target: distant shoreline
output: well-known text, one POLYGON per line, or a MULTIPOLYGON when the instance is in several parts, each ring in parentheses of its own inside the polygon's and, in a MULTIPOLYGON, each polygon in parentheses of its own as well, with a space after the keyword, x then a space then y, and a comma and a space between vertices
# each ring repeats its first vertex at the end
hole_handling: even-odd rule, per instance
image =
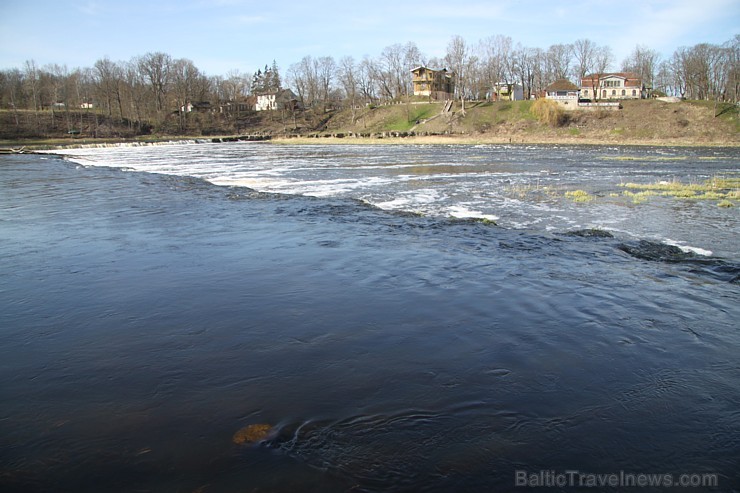
MULTIPOLYGON (((696 140, 684 138, 668 139, 604 139, 583 137, 545 136, 515 136, 507 137, 488 135, 449 134, 439 135, 397 137, 317 136, 316 137, 279 135, 259 142, 263 144, 286 145, 462 145, 570 145, 642 147, 724 147, 733 148, 740 147, 740 142, 729 141, 725 142, 696 140)), ((173 136, 167 137, 144 139, 83 139, 65 142, 61 142, 57 139, 25 141, 0 141, 0 149, 14 149, 23 148, 24 153, 88 147, 126 145, 158 145, 170 143, 183 143, 192 142, 203 143, 249 141, 249 139, 238 136, 221 136, 215 137, 193 136, 173 136)))
POLYGON ((736 142, 696 141, 683 138, 675 139, 636 139, 608 140, 593 138, 584 138, 542 137, 515 136, 510 138, 484 135, 474 136, 459 134, 445 135, 398 137, 386 137, 382 138, 362 137, 275 137, 268 142, 281 145, 370 145, 396 144, 419 145, 565 145, 582 145, 597 146, 601 145, 618 146, 684 147, 740 147, 740 143, 736 142))

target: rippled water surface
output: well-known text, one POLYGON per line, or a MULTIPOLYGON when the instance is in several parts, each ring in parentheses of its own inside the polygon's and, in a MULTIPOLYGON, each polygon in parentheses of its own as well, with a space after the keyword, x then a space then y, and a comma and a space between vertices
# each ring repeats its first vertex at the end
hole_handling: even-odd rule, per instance
POLYGON ((221 144, 79 149, 67 151, 71 160, 86 165, 115 166, 144 171, 198 177, 220 185, 242 185, 261 191, 322 197, 354 198, 387 210, 406 211, 439 217, 486 218, 508 228, 560 231, 596 227, 640 238, 668 242, 703 253, 711 253, 723 256, 737 254, 736 234, 739 214, 736 209, 717 208, 717 201, 687 200, 656 196, 636 200, 624 192, 640 192, 623 186, 630 183, 649 184, 679 181, 685 184, 700 184, 713 177, 740 179, 740 151, 734 149, 605 147, 593 146, 511 146, 499 145, 461 146, 457 145, 409 146, 384 145, 292 146, 246 143, 221 144), (568 191, 587 191, 594 199, 587 204, 574 202, 565 196, 568 191))
POLYGON ((585 473, 716 473, 719 486, 692 491, 728 491, 740 488, 736 471, 740 458, 740 303, 736 208, 719 208, 714 201, 680 201, 662 196, 637 205, 618 195, 620 183, 677 179, 697 181, 738 172, 737 150, 483 147, 303 147, 233 144, 75 150, 72 162, 52 156, 1 156, 0 169, 0 491, 511 491, 517 472, 578 470, 585 473), (272 429, 260 443, 234 444, 234 433, 251 424, 270 424, 272 429), (580 188, 598 197, 590 203, 574 203, 563 193, 580 188), (495 217, 498 226, 453 217, 495 217))

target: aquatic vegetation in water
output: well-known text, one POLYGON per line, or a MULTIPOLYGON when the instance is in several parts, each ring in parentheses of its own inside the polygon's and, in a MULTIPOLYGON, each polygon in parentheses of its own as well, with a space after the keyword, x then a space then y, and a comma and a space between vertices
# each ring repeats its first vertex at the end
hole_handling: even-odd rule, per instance
POLYGON ((525 184, 523 183, 506 186, 503 191, 507 196, 522 200, 526 199, 533 200, 544 200, 556 198, 560 196, 562 192, 553 187, 540 185, 539 180, 534 184, 525 184))
POLYGON ((725 199, 723 200, 721 200, 717 205, 720 207, 727 208, 734 207, 734 203, 732 201, 725 199))
POLYGON ((267 424, 251 424, 237 431, 234 435, 232 439, 235 444, 243 444, 259 442, 267 438, 272 430, 272 426, 267 424))
POLYGON ((650 196, 657 195, 657 192, 649 190, 643 190, 645 191, 638 192, 624 191, 624 195, 631 198, 634 204, 640 204, 646 202, 650 196))
POLYGON ((624 191, 623 195, 631 197, 635 203, 644 202, 649 195, 657 195, 692 200, 718 200, 727 201, 740 199, 740 177, 714 177, 699 183, 683 183, 677 180, 669 181, 661 181, 647 184, 631 183, 625 183, 620 186, 630 189, 624 191), (640 192, 635 192, 631 190, 640 190, 640 192))
POLYGON ((683 161, 688 159, 688 156, 603 156, 599 158, 603 160, 624 161, 683 161))
POLYGON ((579 189, 579 190, 565 192, 565 197, 569 198, 575 202, 590 202, 595 198, 587 192, 579 189))

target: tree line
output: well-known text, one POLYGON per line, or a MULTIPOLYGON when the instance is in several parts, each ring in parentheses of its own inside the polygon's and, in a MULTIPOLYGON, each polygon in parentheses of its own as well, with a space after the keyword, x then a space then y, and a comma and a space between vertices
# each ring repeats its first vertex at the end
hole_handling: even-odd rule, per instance
POLYGON ((455 72, 457 97, 463 100, 490 98, 495 87, 500 84, 521 84, 526 98, 539 94, 556 79, 567 78, 578 85, 585 75, 613 70, 637 73, 654 93, 693 99, 737 102, 740 85, 740 34, 720 45, 701 43, 691 47, 681 47, 665 60, 656 50, 639 44, 620 64, 614 58, 612 49, 583 38, 569 44, 554 44, 546 49, 527 47, 503 35, 495 35, 471 44, 460 36, 451 37, 443 58, 426 57, 413 42, 388 46, 375 57, 366 56, 361 59, 306 56, 290 65, 282 78, 276 63, 252 73, 233 70, 222 76, 208 76, 189 59, 177 59, 160 52, 137 56, 128 61, 97 60, 92 67, 71 69, 55 64, 40 67, 33 61, 26 62, 24 66, 0 71, 0 108, 8 110, 67 111, 71 108, 92 108, 137 130, 146 124, 161 122, 167 118, 177 118, 182 124, 187 116, 183 110, 189 102, 206 101, 221 105, 245 100, 249 95, 288 87, 297 95, 304 108, 323 108, 339 105, 355 108, 368 104, 403 99, 412 94, 410 70, 421 65, 455 72))

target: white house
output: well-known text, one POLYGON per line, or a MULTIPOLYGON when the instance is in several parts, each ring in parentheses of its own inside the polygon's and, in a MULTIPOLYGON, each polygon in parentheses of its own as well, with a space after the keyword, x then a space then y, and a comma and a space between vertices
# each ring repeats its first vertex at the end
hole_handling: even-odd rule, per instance
POLYGON ((279 110, 286 109, 295 109, 298 104, 298 97, 289 89, 283 89, 276 92, 261 94, 257 95, 256 99, 255 108, 256 111, 279 110))
POLYGON ((524 99, 524 92, 522 84, 512 84, 501 82, 494 85, 491 89, 490 98, 495 101, 520 101, 524 99))
POLYGON ((565 109, 568 110, 577 110, 579 107, 579 88, 567 79, 559 79, 548 86, 545 90, 545 98, 554 101, 565 109))
POLYGON ((601 73, 589 74, 583 77, 581 83, 581 91, 580 98, 588 100, 613 100, 636 99, 642 99, 647 97, 647 91, 638 75, 634 73, 623 72, 621 73, 601 73))

